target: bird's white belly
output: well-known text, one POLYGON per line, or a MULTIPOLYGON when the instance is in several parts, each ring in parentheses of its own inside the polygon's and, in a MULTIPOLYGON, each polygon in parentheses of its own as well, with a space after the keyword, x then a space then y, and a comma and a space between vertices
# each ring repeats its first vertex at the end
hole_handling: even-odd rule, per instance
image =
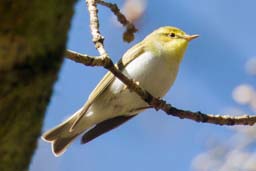
MULTIPOLYGON (((139 85, 156 97, 163 97, 167 92, 175 80, 178 68, 178 64, 176 63, 171 64, 167 64, 165 58, 155 57, 149 52, 143 54, 139 57, 130 63, 123 71, 124 74, 128 77, 139 83, 139 85)), ((120 80, 116 78, 112 84, 110 88, 114 93, 118 93, 123 89, 124 85, 120 80)))
MULTIPOLYGON (((144 53, 139 57, 126 66, 123 72, 126 76, 133 79, 139 83, 139 85, 156 97, 163 97, 167 92, 175 80, 178 68, 178 64, 167 64, 164 58, 153 57, 151 53, 144 53)), ((92 105, 89 111, 93 111, 95 115, 91 117, 98 121, 110 118, 122 115, 132 115, 141 112, 136 109, 148 106, 136 93, 129 90, 119 79, 115 78, 113 82, 109 87, 92 105)))

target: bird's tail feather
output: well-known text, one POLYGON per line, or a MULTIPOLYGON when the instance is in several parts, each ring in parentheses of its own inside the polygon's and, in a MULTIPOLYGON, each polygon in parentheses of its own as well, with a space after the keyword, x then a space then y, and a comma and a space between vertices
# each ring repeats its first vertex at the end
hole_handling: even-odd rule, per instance
POLYGON ((42 135, 42 139, 47 142, 50 142, 52 145, 52 151, 55 156, 59 156, 64 153, 67 148, 71 143, 81 132, 71 131, 69 131, 72 125, 76 118, 76 117, 73 116, 65 121, 65 122, 46 132, 42 135))

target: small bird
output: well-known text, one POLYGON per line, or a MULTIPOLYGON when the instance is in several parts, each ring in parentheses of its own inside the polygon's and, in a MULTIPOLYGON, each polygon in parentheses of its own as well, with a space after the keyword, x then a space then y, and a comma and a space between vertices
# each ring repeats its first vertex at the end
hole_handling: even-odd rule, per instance
MULTIPOLYGON (((91 93, 86 103, 81 108, 65 121, 59 125, 43 134, 42 139, 52 144, 52 151, 55 156, 59 156, 64 153, 67 148, 76 137, 84 132, 81 143, 86 143, 103 134, 115 128, 134 117, 139 113, 150 107, 147 103, 140 98, 136 93, 131 91, 118 79, 112 73, 108 72, 102 79, 91 93)), ((157 29, 127 51, 116 65, 121 72, 129 78, 134 80, 143 88, 149 92, 155 97, 161 98, 165 95, 175 81, 179 66, 187 47, 188 43, 192 40, 198 37, 198 35, 189 35, 177 28, 169 26, 165 26, 157 29)))

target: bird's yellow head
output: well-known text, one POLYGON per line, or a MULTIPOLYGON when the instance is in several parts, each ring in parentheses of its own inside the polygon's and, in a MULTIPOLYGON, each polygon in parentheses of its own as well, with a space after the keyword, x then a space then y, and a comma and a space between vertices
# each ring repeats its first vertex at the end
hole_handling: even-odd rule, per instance
POLYGON ((171 62, 175 61, 180 62, 183 57, 184 54, 186 49, 189 42, 190 41, 198 37, 198 35, 189 35, 177 28, 169 26, 163 26, 165 27, 161 27, 153 32, 145 38, 144 42, 150 49, 152 51, 158 55, 155 56, 164 56, 168 57, 171 62))

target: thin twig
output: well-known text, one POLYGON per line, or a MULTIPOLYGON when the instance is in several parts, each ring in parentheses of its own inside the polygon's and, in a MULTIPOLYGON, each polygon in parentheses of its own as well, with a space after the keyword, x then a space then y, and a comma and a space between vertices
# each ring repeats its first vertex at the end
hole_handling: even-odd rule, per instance
POLYGON ((76 62, 83 64, 87 66, 106 66, 110 65, 108 63, 112 61, 106 60, 104 56, 90 56, 85 54, 81 54, 71 50, 66 50, 65 52, 65 56, 70 59, 76 62))
POLYGON ((152 96, 151 94, 140 87, 132 80, 128 79, 123 73, 114 66, 112 62, 109 62, 110 58, 101 58, 97 57, 97 58, 87 55, 81 54, 71 51, 68 50, 65 54, 70 59, 83 64, 87 66, 102 66, 106 68, 125 84, 126 84, 128 88, 135 92, 145 101, 151 106, 155 108, 157 110, 161 110, 170 115, 181 118, 182 119, 188 119, 193 120, 197 122, 208 123, 220 125, 254 125, 256 122, 256 116, 243 115, 239 116, 220 115, 206 114, 199 112, 193 112, 180 109, 176 108, 171 105, 166 103, 164 100, 158 99, 152 96), (74 59, 77 57, 79 59, 74 59))
POLYGON ((98 12, 96 0, 86 0, 89 12, 90 18, 90 24, 91 32, 93 37, 93 41, 97 50, 99 51, 100 55, 99 57, 94 57, 87 55, 80 54, 69 50, 66 53, 67 57, 77 62, 82 63, 88 66, 102 66, 107 69, 111 72, 126 85, 131 90, 135 92, 146 102, 157 110, 161 109, 163 111, 170 115, 184 119, 188 119, 193 120, 197 122, 210 123, 220 125, 254 125, 256 122, 256 116, 243 115, 243 116, 214 115, 210 114, 204 114, 200 112, 194 112, 178 109, 168 104, 163 100, 154 97, 148 92, 136 84, 136 82, 128 78, 114 65, 112 61, 109 57, 103 45, 104 37, 100 34, 99 29, 99 24, 97 12, 98 12))
POLYGON ((125 16, 126 15, 122 14, 120 10, 116 4, 107 2, 102 0, 97 0, 96 2, 99 4, 109 8, 116 16, 118 21, 124 26, 126 27, 126 31, 123 34, 123 40, 129 42, 130 42, 134 39, 135 35, 134 37, 135 32, 137 32, 138 31, 134 25, 134 24, 129 21, 125 16))
MULTIPOLYGON (((86 3, 88 8, 90 19, 90 23, 91 33, 93 37, 93 39, 92 40, 95 45, 96 49, 99 51, 100 55, 104 56, 108 54, 104 48, 103 41, 104 43, 104 38, 100 33, 99 28, 98 11, 97 7, 96 0, 86 0, 86 3)), ((108 57, 107 55, 106 57, 108 57)))

